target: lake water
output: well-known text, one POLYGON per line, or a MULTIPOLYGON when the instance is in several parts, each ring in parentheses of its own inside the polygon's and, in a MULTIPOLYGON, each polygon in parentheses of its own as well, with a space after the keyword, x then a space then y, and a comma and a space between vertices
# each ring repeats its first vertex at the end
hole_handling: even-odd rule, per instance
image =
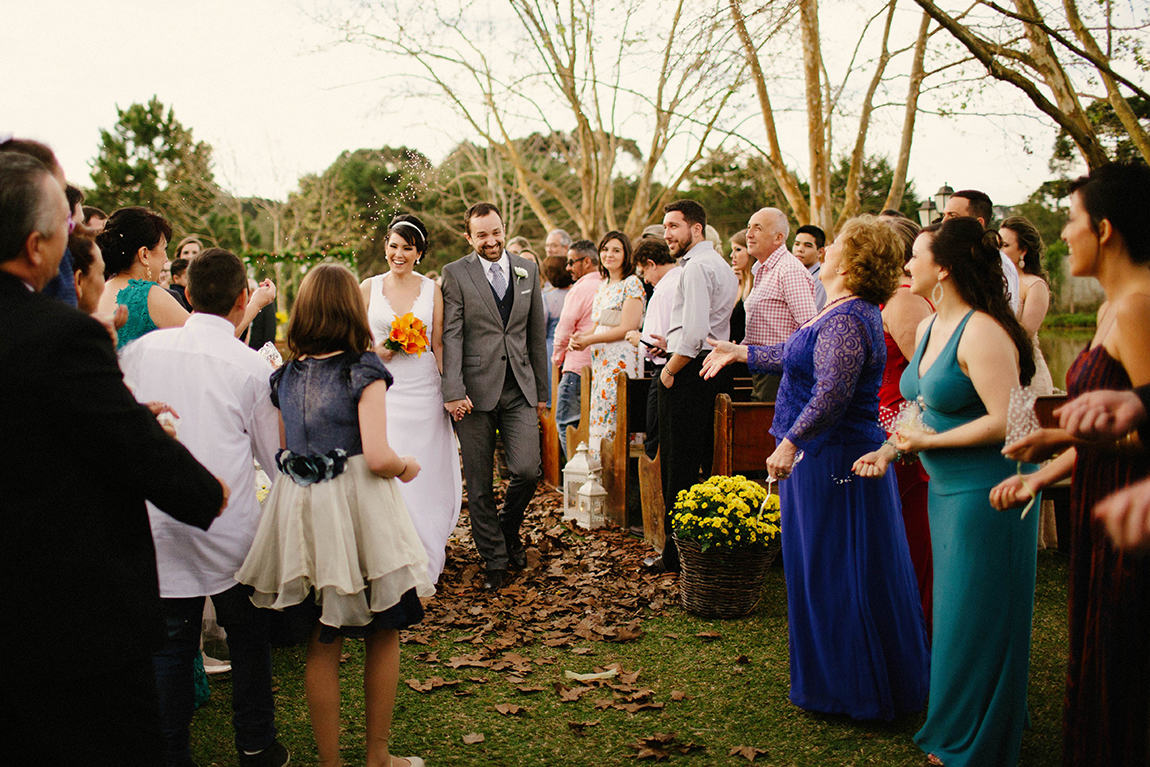
POLYGON ((1040 332, 1039 337, 1040 346, 1051 373, 1055 387, 1064 391, 1066 387, 1066 371, 1077 356, 1089 343, 1093 335, 1093 329, 1077 329, 1073 330, 1045 330, 1040 332))

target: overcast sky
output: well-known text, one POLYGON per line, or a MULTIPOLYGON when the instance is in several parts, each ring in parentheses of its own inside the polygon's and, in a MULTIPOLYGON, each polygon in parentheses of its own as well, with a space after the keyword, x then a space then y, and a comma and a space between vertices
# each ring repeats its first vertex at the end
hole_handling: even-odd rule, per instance
MULTIPOLYGON (((99 129, 113 127, 117 109, 157 96, 196 137, 213 145, 217 181, 236 194, 284 198, 302 173, 322 171, 345 149, 407 144, 438 160, 458 141, 469 137, 460 121, 436 105, 422 111, 393 109, 387 95, 396 84, 386 78, 394 61, 352 45, 333 45, 334 33, 310 19, 307 6, 271 0, 199 0, 179 4, 149 0, 7 0, 0 35, 0 61, 5 73, 0 132, 39 139, 54 147, 70 179, 89 186, 90 163, 99 150, 99 129)), ((1034 119, 964 117, 945 119, 923 115, 912 152, 910 175, 920 195, 932 193, 941 184, 985 189, 998 204, 1018 203, 1050 175, 1046 165, 1055 132, 1045 123, 1034 119)), ((868 142, 868 152, 896 155, 901 108, 879 118, 868 142)), ((784 126, 783 142, 798 169, 807 166, 801 114, 784 126)), ((744 118, 758 110, 752 95, 750 102, 731 107, 744 118)), ((1006 110, 1013 93, 1001 91, 1006 110)))

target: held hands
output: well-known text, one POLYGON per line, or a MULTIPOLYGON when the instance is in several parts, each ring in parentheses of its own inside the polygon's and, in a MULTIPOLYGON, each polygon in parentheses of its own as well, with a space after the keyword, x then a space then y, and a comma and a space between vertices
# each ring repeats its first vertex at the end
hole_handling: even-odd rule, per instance
POLYGON ((1147 418, 1147 413, 1139 397, 1131 391, 1117 391, 1099 390, 1081 395, 1055 411, 1061 427, 1073 437, 1093 441, 1112 441, 1120 439, 1135 428, 1147 418))
POLYGON ((590 333, 576 333, 571 336, 568 343, 568 349, 571 351, 581 351, 590 345, 588 341, 591 335, 590 333))
POLYGON ((1002 451, 1003 455, 1011 460, 1029 463, 1039 463, 1052 457, 1073 445, 1073 439, 1067 432, 1060 429, 1041 429, 1020 440, 1005 446, 1002 451))
POLYGON ((420 465, 414 457, 409 455, 401 457, 404 462, 404 470, 396 478, 405 483, 412 481, 419 473, 421 469, 420 465))
POLYGON ((795 459, 797 448, 789 439, 783 439, 766 462, 769 477, 773 480, 780 481, 787 479, 790 475, 795 459))
POLYGON ((266 279, 261 282, 257 288, 252 294, 250 301, 254 303, 261 309, 272 303, 276 299, 277 291, 275 285, 270 279, 266 279))
POLYGON ((450 414, 454 421, 459 421, 472 410, 473 406, 469 396, 465 398, 444 403, 445 410, 450 414))
POLYGON ((1032 475, 1027 475, 1025 484, 1022 477, 1015 475, 1007 478, 992 489, 989 496, 991 505, 996 509, 1001 511, 1026 505, 1033 497, 1032 490, 1036 492, 1042 489, 1032 475))
POLYGON ((1112 494, 1096 505, 1094 515, 1105 524, 1107 531, 1117 548, 1128 550, 1144 550, 1150 547, 1150 480, 1143 480, 1112 494))
POLYGON ((173 438, 177 437, 176 423, 179 419, 178 413, 166 403, 156 401, 152 401, 145 404, 157 420, 159 424, 167 434, 173 438), (164 413, 170 414, 171 418, 159 418, 164 413))
POLYGON ((704 360, 701 374, 704 379, 710 379, 724 367, 734 362, 747 362, 748 347, 731 343, 727 341, 721 341, 708 337, 707 342, 714 348, 704 360))

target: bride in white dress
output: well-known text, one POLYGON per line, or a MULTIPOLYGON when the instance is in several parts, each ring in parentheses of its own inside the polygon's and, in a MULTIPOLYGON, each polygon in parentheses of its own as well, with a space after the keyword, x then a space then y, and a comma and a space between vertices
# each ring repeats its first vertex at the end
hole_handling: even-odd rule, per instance
POLYGON ((418 477, 400 488, 428 558, 430 580, 435 584, 444 567, 446 542, 457 524, 461 506, 462 484, 457 442, 448 414, 444 409, 440 384, 442 351, 441 334, 443 302, 439 285, 413 270, 426 251, 428 234, 420 219, 403 213, 392 221, 387 232, 386 255, 390 270, 360 283, 375 344, 375 349, 395 379, 387 395, 387 438, 398 450, 415 456, 422 468, 418 477), (411 312, 427 326, 430 349, 417 356, 384 348, 394 319, 411 312))

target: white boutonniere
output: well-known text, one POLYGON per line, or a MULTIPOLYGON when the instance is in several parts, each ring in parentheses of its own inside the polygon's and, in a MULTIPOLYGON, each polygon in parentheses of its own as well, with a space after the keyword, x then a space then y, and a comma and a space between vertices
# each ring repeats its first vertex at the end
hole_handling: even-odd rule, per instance
POLYGON ((524 279, 528 277, 528 274, 526 269, 517 266, 512 269, 517 279, 524 279))

